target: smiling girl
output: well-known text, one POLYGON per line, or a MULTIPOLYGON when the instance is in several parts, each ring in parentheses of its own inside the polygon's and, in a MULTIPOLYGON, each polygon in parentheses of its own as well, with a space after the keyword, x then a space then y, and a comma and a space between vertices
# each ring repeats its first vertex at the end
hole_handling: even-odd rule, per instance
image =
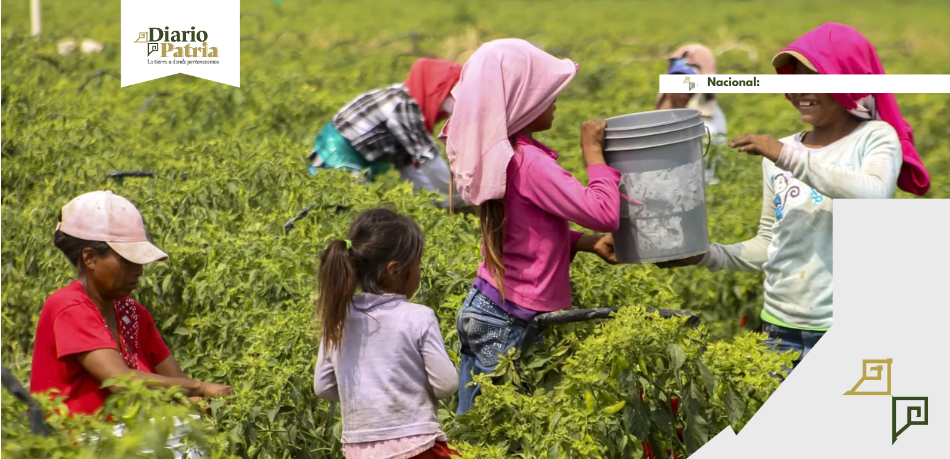
MULTIPOLYGON (((748 154, 763 156, 763 203, 758 234, 752 239, 733 245, 713 244, 705 255, 659 264, 662 268, 701 264, 713 271, 763 271, 765 275, 765 302, 761 315, 770 345, 781 351, 801 351, 792 368, 798 364, 832 325, 833 313, 833 199, 888 199, 897 188, 922 196, 929 187, 929 178, 914 148, 912 130, 901 115, 893 94, 787 94, 787 98, 799 112, 803 122, 814 128, 779 140, 769 135, 744 134, 731 141, 729 145, 748 154)), ((843 24, 827 23, 808 33, 787 47, 772 60, 779 73, 817 74, 884 74, 883 68, 872 46, 857 30, 843 24)))

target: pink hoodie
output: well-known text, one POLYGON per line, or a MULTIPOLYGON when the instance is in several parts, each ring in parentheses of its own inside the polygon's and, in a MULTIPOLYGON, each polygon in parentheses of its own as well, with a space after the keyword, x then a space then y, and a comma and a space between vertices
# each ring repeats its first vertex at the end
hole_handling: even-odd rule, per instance
MULTIPOLYGON (((507 167, 507 189, 505 195, 508 218, 506 224, 502 262, 506 269, 504 280, 506 300, 530 311, 547 312, 565 309, 572 307, 569 266, 574 256, 573 246, 582 234, 569 229, 569 221, 595 231, 610 232, 618 230, 620 222, 620 200, 619 185, 621 174, 607 165, 588 166, 589 183, 587 188, 557 163, 558 154, 540 143, 519 135, 516 154, 507 167)), ((478 271, 478 276, 497 290, 497 286, 484 260, 478 271)))
POLYGON ((546 110, 577 72, 577 65, 568 59, 558 59, 521 39, 500 39, 483 44, 463 66, 460 81, 452 92, 455 102, 453 113, 439 137, 444 141, 455 183, 463 200, 469 204, 479 205, 485 201, 505 197, 506 167, 514 154, 509 138, 524 128, 546 110))
MULTIPOLYGON (((463 200, 477 205, 492 199, 506 199, 507 214, 502 262, 506 269, 504 280, 505 299, 524 309, 541 312, 571 308, 569 266, 573 256, 573 247, 581 234, 569 230, 569 221, 596 231, 609 232, 618 230, 620 214, 619 172, 605 165, 588 166, 589 186, 585 187, 557 163, 558 155, 539 142, 520 136, 515 147, 510 138, 532 122, 551 105, 577 71, 577 66, 569 60, 557 59, 523 40, 505 39, 485 43, 464 65, 460 82, 452 92, 456 102, 452 117, 443 131, 452 168, 463 200)), ((493 277, 483 261, 477 275, 497 290, 493 277)))

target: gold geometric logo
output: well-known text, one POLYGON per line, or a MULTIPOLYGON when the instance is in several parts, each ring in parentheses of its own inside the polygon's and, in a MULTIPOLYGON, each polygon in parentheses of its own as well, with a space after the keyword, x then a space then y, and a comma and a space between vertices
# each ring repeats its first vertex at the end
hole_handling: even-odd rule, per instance
POLYGON ((146 32, 139 32, 139 36, 137 40, 133 43, 147 43, 148 41, 148 33, 146 32))
MULTIPOLYGON (((929 397, 899 397, 891 396, 892 402, 892 424, 891 437, 893 445, 901 434, 905 432, 910 426, 929 426, 929 397), (906 410, 906 419, 897 424, 898 404, 906 410)), ((891 395, 891 371, 892 359, 866 359, 862 361, 863 369, 863 376, 852 389, 844 393, 844 395, 891 395), (886 391, 880 390, 885 387, 883 382, 886 377, 886 391), (865 385, 865 390, 859 391, 861 385, 865 385), (876 390, 871 390, 872 386, 876 390)))
POLYGON ((862 377, 852 389, 844 393, 844 395, 891 395, 891 371, 892 359, 867 359, 863 360, 863 373, 862 377), (868 384, 868 386, 879 386, 876 391, 873 390, 859 391, 859 387, 867 381, 882 381, 885 377, 886 372, 886 391, 879 390, 883 384, 868 384))

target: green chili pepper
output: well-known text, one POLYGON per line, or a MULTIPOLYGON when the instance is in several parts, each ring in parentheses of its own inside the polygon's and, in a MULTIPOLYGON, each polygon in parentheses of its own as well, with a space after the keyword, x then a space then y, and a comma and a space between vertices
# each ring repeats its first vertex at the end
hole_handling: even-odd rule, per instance
POLYGON ((602 411, 606 414, 611 415, 615 414, 620 411, 625 407, 625 401, 621 401, 619 402, 606 408, 602 411))

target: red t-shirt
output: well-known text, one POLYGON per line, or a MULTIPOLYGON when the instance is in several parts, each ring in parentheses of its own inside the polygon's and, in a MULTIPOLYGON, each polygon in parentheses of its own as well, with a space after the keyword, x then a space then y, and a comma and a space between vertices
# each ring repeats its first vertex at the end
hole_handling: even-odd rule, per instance
MULTIPOLYGON (((122 352, 106 325, 98 308, 88 296, 80 282, 74 281, 50 296, 44 305, 38 321, 32 364, 30 391, 36 393, 57 389, 61 395, 67 397, 65 402, 71 412, 92 414, 101 407, 110 393, 107 389, 100 388, 101 382, 79 364, 75 355, 99 349, 115 349, 122 352)), ((129 299, 123 299, 134 304, 138 320, 137 328, 128 318, 136 314, 117 314, 117 320, 133 326, 120 326, 120 335, 126 329, 125 348, 130 348, 129 343, 137 343, 131 348, 138 353, 135 359, 140 370, 154 374, 154 367, 170 356, 170 351, 164 342, 149 312, 141 305, 129 299)))

